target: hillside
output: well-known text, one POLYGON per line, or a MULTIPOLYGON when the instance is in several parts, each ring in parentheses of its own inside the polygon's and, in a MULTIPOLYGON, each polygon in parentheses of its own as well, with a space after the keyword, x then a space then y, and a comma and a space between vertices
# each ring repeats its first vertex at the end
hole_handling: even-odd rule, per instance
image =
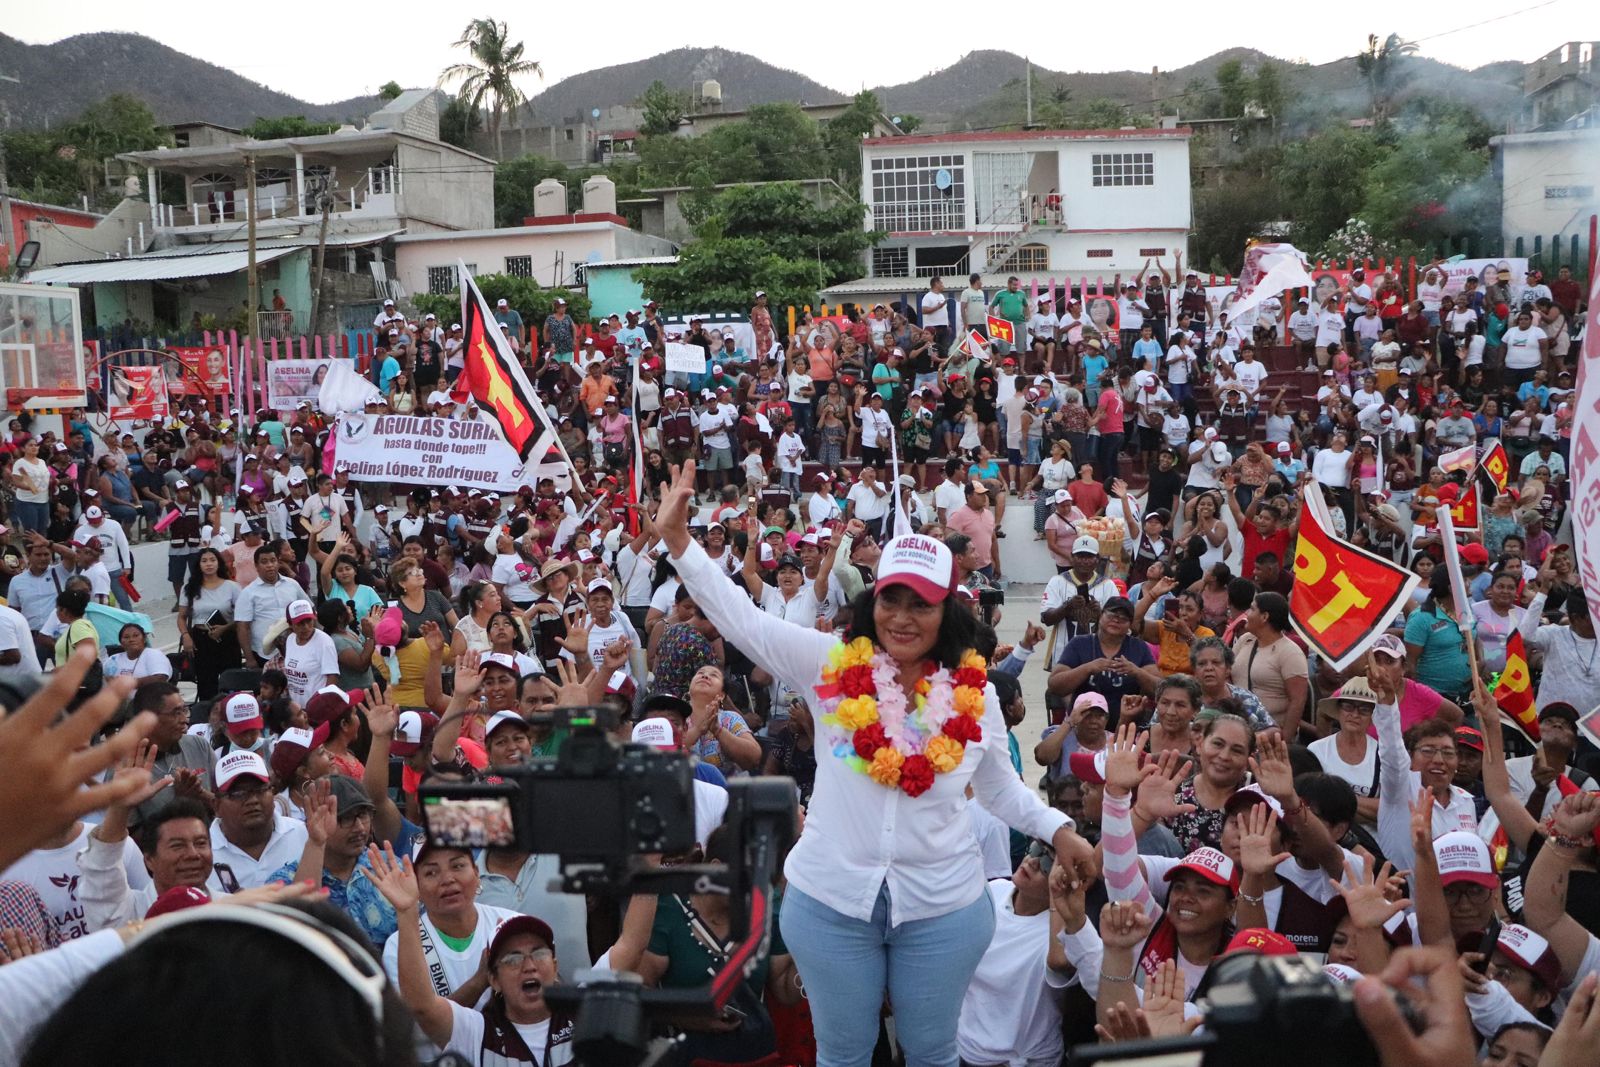
POLYGON ((365 116, 378 107, 375 98, 360 98, 323 105, 309 104, 259 84, 215 64, 185 54, 142 35, 123 33, 93 33, 74 36, 49 45, 30 45, 0 33, 0 71, 20 82, 0 81, 0 106, 9 111, 12 127, 35 128, 70 120, 91 104, 117 91, 143 99, 161 123, 202 120, 240 128, 257 118, 301 114, 312 120, 339 121, 365 116))
POLYGON ((789 101, 815 105, 843 101, 848 97, 799 73, 776 67, 748 54, 720 48, 679 48, 643 60, 587 71, 564 79, 530 98, 531 113, 545 123, 589 115, 590 109, 633 104, 656 79, 675 90, 693 90, 709 78, 721 83, 724 110, 740 110, 755 104, 789 101))

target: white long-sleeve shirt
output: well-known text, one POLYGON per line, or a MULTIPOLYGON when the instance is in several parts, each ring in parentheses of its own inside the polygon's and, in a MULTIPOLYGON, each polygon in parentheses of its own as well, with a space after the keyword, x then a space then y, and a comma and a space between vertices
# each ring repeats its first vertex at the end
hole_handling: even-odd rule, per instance
MULTIPOLYGON (((817 780, 805 830, 784 866, 792 886, 849 917, 869 921, 881 888, 887 883, 891 897, 890 925, 947 914, 975 902, 985 890, 982 861, 967 811, 966 788, 971 785, 980 804, 1015 829, 1046 841, 1072 821, 1063 813, 1050 809, 1015 773, 1010 763, 1005 728, 993 687, 987 686, 980 741, 968 744, 961 764, 948 773, 936 775, 930 790, 914 798, 853 771, 833 749, 833 741, 819 735, 817 780)), ((812 693, 837 638, 772 617, 754 605, 744 592, 728 581, 700 546, 692 543, 673 563, 705 616, 758 665, 795 692, 812 693)))
MULTIPOLYGON (((1386 857, 1399 870, 1414 869, 1415 859, 1410 834, 1411 808, 1422 788, 1421 773, 1411 770, 1411 757, 1404 744, 1398 705, 1378 703, 1374 710, 1373 720, 1378 736, 1380 767, 1380 788, 1376 838, 1386 857)), ((1476 810, 1471 794, 1452 785, 1449 803, 1440 803, 1436 794, 1432 815, 1432 830, 1434 839, 1453 831, 1477 832, 1476 810)))
POLYGON ((55 949, 24 958, 0 968, 0 1067, 11 1067, 21 1061, 39 1027, 94 973, 120 956, 124 947, 121 935, 112 930, 104 930, 66 943, 55 949))
MULTIPOLYGON (((124 841, 109 845, 90 832, 85 848, 77 854, 77 863, 81 876, 77 890, 79 903, 84 907, 86 923, 91 931, 105 930, 136 919, 142 919, 157 897, 159 891, 153 882, 136 889, 130 886, 125 865, 124 841)), ((213 868, 204 888, 214 896, 227 892, 213 868)))

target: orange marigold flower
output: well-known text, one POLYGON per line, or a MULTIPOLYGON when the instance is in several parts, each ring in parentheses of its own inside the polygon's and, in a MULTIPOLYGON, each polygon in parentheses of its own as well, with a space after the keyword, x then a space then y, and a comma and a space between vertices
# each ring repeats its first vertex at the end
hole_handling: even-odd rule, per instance
POLYGON ((892 786, 898 785, 904 758, 899 752, 891 747, 884 747, 877 750, 868 768, 869 776, 881 784, 892 786))

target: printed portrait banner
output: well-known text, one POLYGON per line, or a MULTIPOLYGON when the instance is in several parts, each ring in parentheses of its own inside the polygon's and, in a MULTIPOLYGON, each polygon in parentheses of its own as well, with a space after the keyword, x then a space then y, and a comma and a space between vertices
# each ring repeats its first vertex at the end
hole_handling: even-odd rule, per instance
MULTIPOLYGON (((1242 328, 1253 327, 1258 315, 1257 306, 1260 301, 1253 301, 1241 311, 1236 311, 1236 307, 1243 306, 1244 300, 1233 286, 1204 286, 1208 310, 1207 326, 1214 336, 1221 314, 1228 313, 1230 325, 1242 328)), ((1262 299, 1274 294, 1262 290, 1258 290, 1262 299)))
MULTIPOLYGON (((1512 293, 1517 293, 1525 286, 1529 260, 1525 258, 1489 258, 1485 259, 1465 259, 1445 263, 1439 268, 1444 274, 1444 290, 1446 295, 1452 296, 1464 289, 1466 277, 1478 276, 1480 292, 1490 283, 1490 268, 1495 270, 1499 281, 1508 284, 1512 293)), ((1420 263, 1417 271, 1419 285, 1425 275, 1425 270, 1420 263)))
POLYGON ((170 413, 165 377, 160 366, 113 366, 108 368, 109 393, 108 398, 108 415, 113 422, 165 419, 170 413))
POLYGON ((195 379, 203 380, 214 395, 227 395, 232 393, 229 351, 224 345, 208 345, 204 346, 169 346, 168 350, 178 357, 182 365, 182 377, 176 381, 169 381, 169 391, 176 394, 183 394, 190 391, 190 386, 195 379))
POLYGON ((1571 527, 1578 574, 1590 605, 1600 604, 1600 301, 1600 271, 1592 278, 1585 335, 1578 368, 1569 458, 1571 482, 1571 527))
POLYGON ((543 463, 524 464, 486 414, 475 420, 390 415, 374 416, 364 414, 347 414, 340 419, 336 458, 349 466, 352 480, 441 487, 448 485, 510 494, 545 477, 555 479, 558 491, 565 492, 571 483, 569 465, 553 451, 543 463))
POLYGON ((706 353, 700 345, 670 341, 666 343, 665 372, 672 373, 704 374, 707 370, 706 353))
POLYGON ((1306 488, 1294 565, 1294 584, 1290 598, 1291 622, 1310 647, 1340 671, 1356 661, 1377 638, 1398 607, 1420 582, 1419 575, 1335 537, 1332 523, 1319 489, 1313 485, 1306 488))
POLYGON ((293 410, 304 400, 316 405, 319 392, 333 361, 329 359, 280 359, 266 362, 268 407, 279 412, 293 410))

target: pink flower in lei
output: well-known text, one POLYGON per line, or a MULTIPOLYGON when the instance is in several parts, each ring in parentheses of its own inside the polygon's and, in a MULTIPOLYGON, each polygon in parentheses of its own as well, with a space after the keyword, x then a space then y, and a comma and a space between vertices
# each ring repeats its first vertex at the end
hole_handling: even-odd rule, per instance
POLYGON ((891 738, 895 748, 903 755, 911 755, 916 751, 907 735, 908 702, 899 682, 899 666, 887 653, 879 652, 872 660, 872 671, 880 722, 886 735, 891 738))
POLYGON ((941 732, 944 725, 955 712, 953 701, 954 693, 953 676, 947 668, 942 667, 929 678, 931 689, 922 712, 923 722, 932 735, 941 732))

